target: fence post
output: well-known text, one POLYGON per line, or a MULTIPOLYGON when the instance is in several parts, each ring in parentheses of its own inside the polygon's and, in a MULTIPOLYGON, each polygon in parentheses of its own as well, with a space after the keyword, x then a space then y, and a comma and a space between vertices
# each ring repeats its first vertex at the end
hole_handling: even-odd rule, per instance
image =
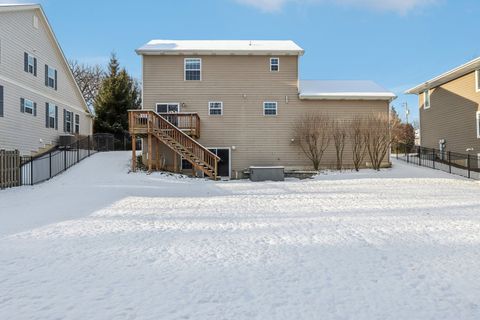
POLYGON ((81 162, 80 161, 80 157, 79 152, 80 144, 78 139, 76 143, 77 153, 77 163, 81 162))
POLYGON ((90 134, 87 138, 87 145, 88 153, 88 157, 90 157, 90 134))
POLYGON ((31 168, 30 173, 31 183, 32 187, 34 185, 33 172, 33 166, 34 168, 33 163, 34 162, 31 156, 30 158, 30 166, 31 168))
POLYGON ((448 157, 449 171, 450 175, 452 173, 451 158, 451 151, 448 151, 447 155, 448 157))
POLYGON ((436 154, 435 153, 435 149, 433 149, 432 152, 432 157, 433 165, 433 169, 435 169, 435 158, 436 154))
POLYGON ((418 165, 421 166, 421 151, 422 147, 419 147, 418 150, 418 160, 419 158, 418 162, 418 165))
POLYGON ((468 153, 467 158, 467 162, 468 176, 469 180, 471 178, 471 174, 470 161, 470 156, 468 153))
POLYGON ((65 146, 64 153, 64 170, 62 171, 66 171, 67 169, 67 150, 65 146))
POLYGON ((52 152, 50 152, 49 155, 49 179, 53 178, 52 177, 52 152))

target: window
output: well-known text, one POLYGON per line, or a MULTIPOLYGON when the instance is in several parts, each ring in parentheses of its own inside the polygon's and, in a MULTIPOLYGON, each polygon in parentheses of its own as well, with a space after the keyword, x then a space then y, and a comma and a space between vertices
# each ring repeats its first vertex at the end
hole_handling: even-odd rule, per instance
POLYGON ((429 90, 424 90, 424 109, 429 109, 430 107, 430 94, 429 90))
POLYGON ((223 115, 223 102, 209 102, 209 115, 223 115))
POLYGON ((71 133, 73 133, 73 112, 70 112, 64 109, 64 132, 71 133))
POLYGON ((28 73, 33 74, 35 77, 37 74, 37 59, 33 56, 25 52, 24 55, 24 71, 28 73))
POLYGON ((180 111, 179 108, 179 103, 157 103, 156 106, 156 112, 159 113, 175 113, 180 111))
POLYGON ((475 79, 476 83, 476 92, 480 92, 480 70, 476 70, 476 81, 475 79))
POLYGON ((46 86, 54 89, 57 90, 57 70, 47 65, 45 65, 45 84, 46 86))
POLYGON ((476 113, 476 117, 477 133, 477 138, 479 138, 480 140, 480 111, 477 111, 476 113))
POLYGON ((189 58, 185 59, 185 80, 190 81, 200 81, 201 79, 201 59, 199 58, 189 58))
POLYGON ((273 72, 278 72, 279 70, 279 58, 270 58, 270 71, 273 72))
POLYGON ((57 115, 58 113, 58 107, 55 105, 51 103, 46 103, 46 127, 49 128, 57 129, 58 127, 57 115))
POLYGON ((34 112, 34 102, 30 100, 26 99, 24 101, 24 113, 32 114, 33 116, 34 112))
POLYGON ((80 116, 77 114, 75 114, 75 133, 78 134, 79 134, 80 124, 80 116))
POLYGON ((276 116, 277 114, 277 102, 264 102, 263 107, 263 111, 265 116, 276 116))

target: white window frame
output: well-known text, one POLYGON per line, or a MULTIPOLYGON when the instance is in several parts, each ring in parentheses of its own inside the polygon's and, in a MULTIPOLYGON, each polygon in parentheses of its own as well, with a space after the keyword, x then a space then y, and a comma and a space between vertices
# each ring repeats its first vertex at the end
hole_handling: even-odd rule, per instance
POLYGON ((27 72, 33 75, 34 73, 35 75, 35 57, 29 53, 27 53, 27 72))
POLYGON ((267 101, 263 102, 263 115, 266 116, 270 116, 275 117, 273 116, 278 116, 278 102, 276 101, 267 101), (275 114, 266 114, 266 105, 269 104, 275 104, 275 114))
POLYGON ((172 112, 168 111, 168 107, 171 106, 175 105, 177 108, 177 113, 181 112, 180 107, 180 103, 176 102, 166 103, 161 102, 163 103, 156 103, 155 107, 155 111, 158 113, 164 113, 162 112, 158 112, 158 106, 162 105, 166 105, 167 107, 167 112, 165 113, 174 113, 176 112, 172 112))
POLYGON ((56 84, 55 81, 55 75, 56 69, 49 66, 48 67, 48 75, 47 73, 48 81, 48 87, 54 89, 56 84), (50 80, 52 80, 52 85, 50 84, 50 80), (51 77, 51 73, 52 71, 52 75, 51 77))
POLYGON ((208 104, 208 112, 209 116, 223 116, 223 102, 219 101, 210 101, 208 104), (214 110, 220 110, 220 114, 212 114, 211 111, 214 110), (219 104, 220 106, 220 108, 211 106, 215 104, 219 104))
POLYGON ((33 101, 28 99, 24 99, 24 113, 27 113, 33 115, 34 113, 34 103, 33 101), (26 111, 29 110, 31 111, 26 111))
POLYGON ((477 134, 477 138, 480 139, 480 111, 477 111, 476 114, 476 122, 477 134))
POLYGON ((424 108, 425 110, 430 108, 431 106, 430 91, 428 88, 426 91, 425 89, 423 93, 424 95, 424 108), (428 101, 428 105, 427 103, 428 101))
POLYGON ((74 113, 70 111, 67 110, 66 112, 65 125, 65 132, 70 133, 74 133, 74 113))
POLYGON ((80 115, 78 114, 74 114, 74 133, 76 134, 80 134, 80 115))
POLYGON ((279 72, 280 70, 280 58, 276 57, 271 57, 270 60, 270 72, 279 72), (273 66, 275 65, 271 62, 275 59, 277 60, 277 65, 276 63, 277 69, 278 70, 272 70, 272 66, 273 66))
POLYGON ((480 69, 477 69, 475 73, 475 86, 476 92, 480 92, 480 84, 479 82, 480 78, 479 74, 480 76, 480 69))
POLYGON ((202 81, 202 59, 200 58, 185 58, 184 61, 184 81, 202 81), (197 80, 187 80, 186 74, 187 74, 187 61, 189 60, 198 60, 200 66, 198 70, 188 70, 189 71, 199 71, 200 75, 199 79, 197 80))
POLYGON ((54 129, 55 129, 55 124, 57 120, 55 111, 56 105, 51 103, 48 103, 48 122, 49 128, 54 129), (53 119, 53 125, 51 122, 53 119))

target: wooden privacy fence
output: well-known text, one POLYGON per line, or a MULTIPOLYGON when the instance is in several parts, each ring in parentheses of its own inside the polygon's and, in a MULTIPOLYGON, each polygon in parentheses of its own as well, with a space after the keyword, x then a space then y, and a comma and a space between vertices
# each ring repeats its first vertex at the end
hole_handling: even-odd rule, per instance
POLYGON ((21 185, 21 175, 20 166, 21 168, 20 154, 18 150, 12 151, 0 150, 0 189, 15 187, 21 185))

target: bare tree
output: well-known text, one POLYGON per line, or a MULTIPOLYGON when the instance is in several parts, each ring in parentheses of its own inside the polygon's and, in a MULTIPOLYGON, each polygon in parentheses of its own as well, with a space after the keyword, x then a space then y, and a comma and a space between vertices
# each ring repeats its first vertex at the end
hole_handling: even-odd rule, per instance
POLYGON ((374 114, 366 118, 366 128, 369 128, 365 132, 365 142, 368 153, 372 166, 374 170, 380 170, 381 165, 387 154, 392 143, 392 136, 390 132, 390 126, 389 119, 388 115, 384 114, 374 114))
POLYGON ((317 113, 311 113, 303 116, 296 121, 294 128, 294 133, 299 144, 302 150, 309 160, 311 160, 315 170, 319 170, 322 158, 325 151, 328 147, 330 143, 332 134, 332 126, 330 118, 328 115, 317 113))
POLYGON ((103 68, 99 65, 94 65, 92 66, 81 63, 75 60, 70 60, 69 64, 75 79, 77 83, 88 106, 92 108, 96 97, 101 86, 101 84, 105 76, 105 72, 103 68))
POLYGON ((364 160, 366 154, 365 131, 365 120, 360 117, 356 117, 350 121, 349 125, 348 134, 352 151, 352 160, 355 170, 358 172, 364 160))
POLYGON ((344 121, 338 121, 338 120, 333 122, 332 128, 332 132, 334 144, 336 151, 336 166, 337 170, 342 170, 343 166, 343 158, 347 135, 346 124, 344 121))

